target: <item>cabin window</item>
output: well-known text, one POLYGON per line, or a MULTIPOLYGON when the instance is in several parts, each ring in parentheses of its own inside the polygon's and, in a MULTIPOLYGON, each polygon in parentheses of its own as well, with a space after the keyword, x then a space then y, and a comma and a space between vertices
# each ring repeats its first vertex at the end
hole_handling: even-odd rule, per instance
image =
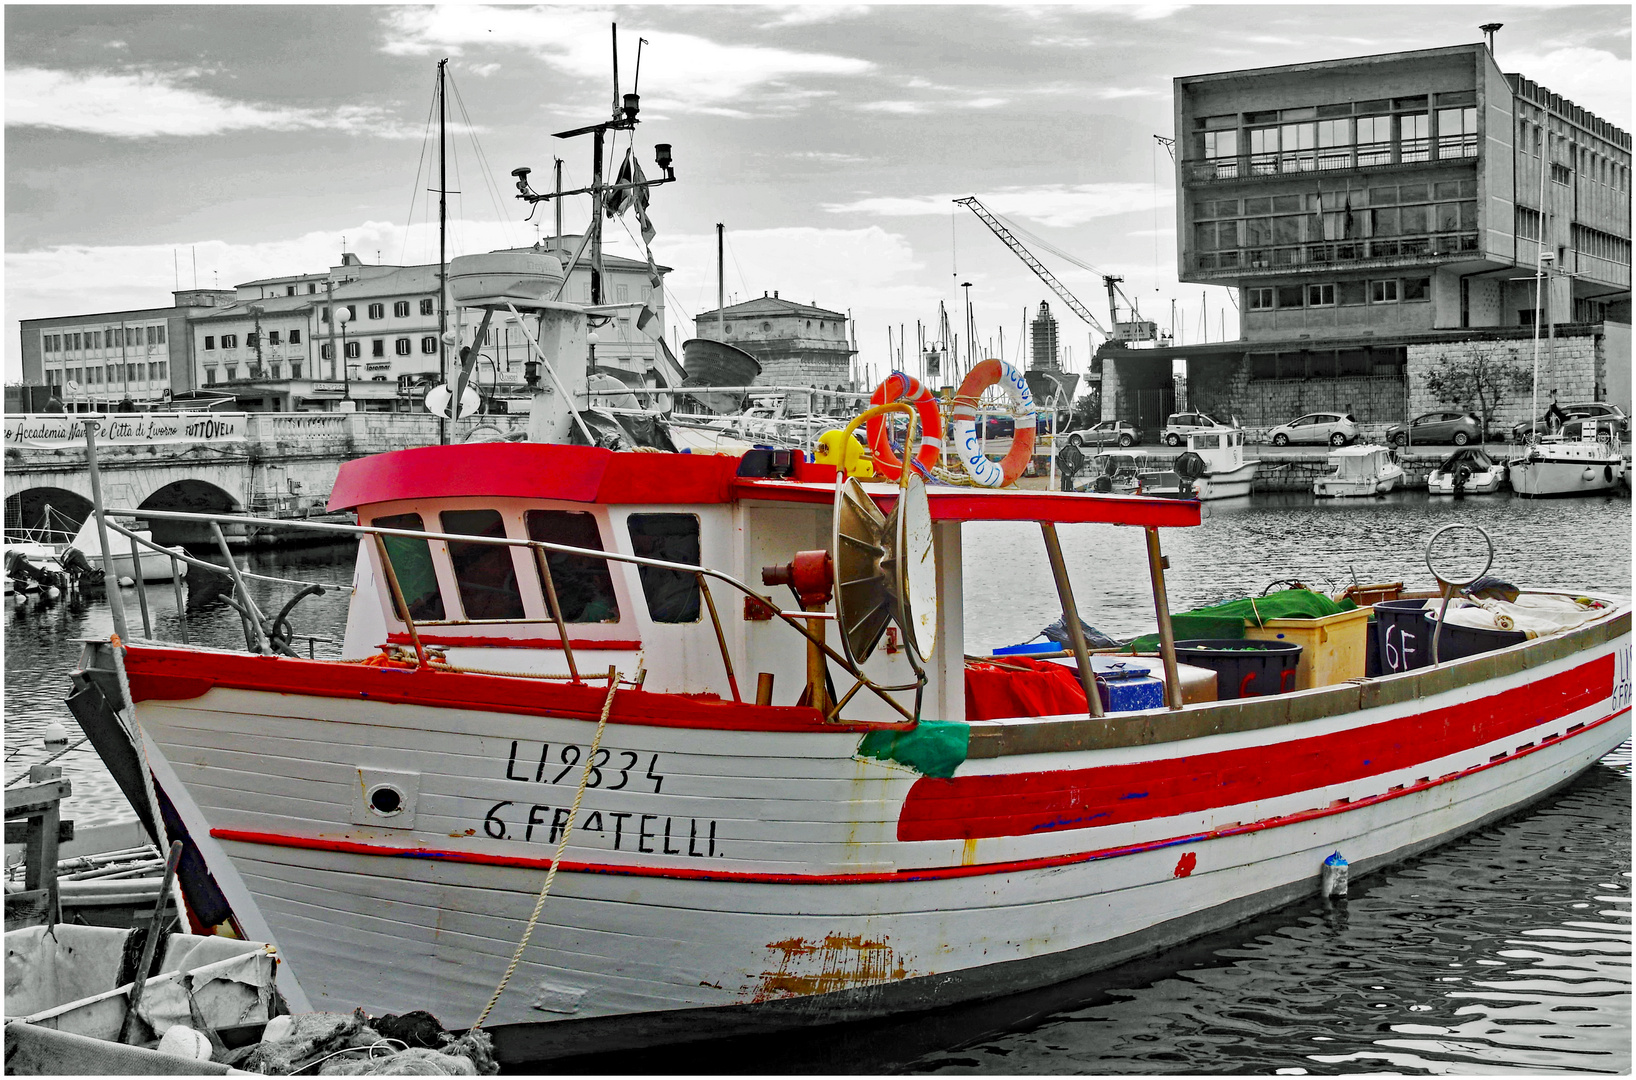
MULTIPOLYGON (((607 560, 547 550, 546 556, 564 622, 618 622, 619 612, 607 560)), ((604 550, 593 514, 580 511, 529 510, 524 517, 530 540, 600 551, 604 550)))
MULTIPOLYGON (((694 514, 656 513, 652 514, 634 514, 629 517, 629 528, 634 554, 638 556, 694 565, 700 565, 699 518, 694 514)), ((698 577, 684 572, 641 566, 639 574, 651 618, 657 623, 691 623, 700 619, 700 591, 698 577)))
MULTIPOLYGON (((507 546, 450 541, 447 546, 466 617, 473 620, 521 619, 525 616, 511 551, 507 546)), ((443 511, 441 518, 443 531, 452 534, 499 538, 507 536, 499 511, 489 510, 443 511)))
MULTIPOLYGON (((383 540, 402 595, 409 609, 409 617, 420 621, 439 621, 445 618, 444 607, 431 555, 428 541, 418 538, 386 536, 383 540)), ((371 523, 374 527, 425 532, 421 516, 413 513, 374 518, 371 523)), ((403 619, 405 614, 393 604, 397 617, 403 619)))

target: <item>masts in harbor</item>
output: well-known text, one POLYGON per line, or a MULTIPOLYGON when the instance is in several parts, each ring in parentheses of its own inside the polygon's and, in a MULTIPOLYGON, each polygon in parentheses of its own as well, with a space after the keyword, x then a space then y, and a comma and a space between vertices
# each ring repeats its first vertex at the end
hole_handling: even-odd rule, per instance
MULTIPOLYGON (((438 302, 439 326, 439 370, 442 384, 447 386, 449 379, 448 365, 447 270, 446 235, 446 101, 445 84, 447 57, 437 64, 438 81, 437 94, 439 114, 439 294, 438 302)), ((448 444, 449 425, 441 416, 439 422, 439 444, 448 444)), ((458 415, 459 404, 457 399, 450 404, 450 416, 458 415)), ((481 343, 474 343, 474 349, 481 343)))

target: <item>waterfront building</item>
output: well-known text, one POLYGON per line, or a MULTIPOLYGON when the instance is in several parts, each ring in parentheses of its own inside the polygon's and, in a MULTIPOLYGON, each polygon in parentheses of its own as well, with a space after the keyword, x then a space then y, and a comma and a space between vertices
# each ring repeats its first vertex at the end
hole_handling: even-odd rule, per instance
MULTIPOLYGON (((231 289, 178 292, 174 308, 23 321, 22 330, 25 382, 52 384, 69 407, 110 407, 127 398, 140 405, 230 400, 229 408, 247 411, 335 410, 408 411, 418 407, 427 389, 442 380, 445 350, 440 335, 437 263, 402 266, 365 263, 354 253, 344 253, 340 263, 320 272, 256 279, 231 289), (332 314, 343 307, 349 314, 344 324, 332 314)), ((638 384, 657 366, 679 383, 680 367, 665 347, 663 290, 650 286, 647 263, 605 254, 606 304, 627 307, 609 312, 598 330, 598 367, 638 384)), ((480 347, 472 378, 480 393, 491 400, 527 400, 523 369, 530 350, 522 331, 496 315, 480 347)), ((447 349, 451 369, 461 347, 472 344, 482 312, 451 307, 446 320, 456 343, 447 349)), ((574 302, 589 303, 589 256, 584 255, 570 273, 563 296, 574 302)), ((578 237, 565 236, 560 258, 567 260, 578 246, 578 237)), ((512 249, 556 251, 554 240, 533 249, 512 249)))
MULTIPOLYGON (((753 355, 761 365, 758 385, 801 386, 838 390, 854 389, 850 366, 857 351, 851 341, 848 315, 809 304, 782 300, 777 292, 695 315, 695 337, 725 342, 753 355)), ((790 402, 793 407, 805 407, 805 402, 790 402)))
POLYGON ((171 306, 21 320, 20 347, 24 384, 46 386, 71 411, 111 408, 126 400, 148 406, 191 398, 197 385, 193 378, 192 340, 188 330, 189 320, 233 301, 234 290, 196 289, 174 291, 171 306))
MULTIPOLYGON (((1541 402, 1605 400, 1630 408, 1631 136, 1595 114, 1518 74, 1503 73, 1487 46, 1475 44, 1185 77, 1174 80, 1179 280, 1232 287, 1237 293, 1240 339, 1132 353, 1105 347, 1104 416, 1122 416, 1120 401, 1170 379, 1172 359, 1186 359, 1190 400, 1198 408, 1270 425, 1311 409, 1352 409, 1362 421, 1387 421, 1441 406, 1474 407, 1474 401, 1439 401, 1426 377, 1441 366, 1478 351, 1509 367, 1531 367, 1534 322, 1542 307, 1551 326, 1541 362, 1541 402), (1533 273, 1542 250, 1548 261, 1543 301, 1537 298, 1533 273)), ((1526 417, 1530 395, 1518 391, 1494 419, 1496 428, 1526 417)))

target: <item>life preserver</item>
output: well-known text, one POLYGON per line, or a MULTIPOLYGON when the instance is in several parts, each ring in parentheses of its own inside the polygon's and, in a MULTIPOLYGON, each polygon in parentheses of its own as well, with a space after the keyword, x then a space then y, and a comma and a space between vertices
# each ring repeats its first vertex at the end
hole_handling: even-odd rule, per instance
MULTIPOLYGON (((943 454, 942 421, 936 397, 916 379, 900 371, 893 371, 871 395, 870 404, 879 405, 902 401, 914 406, 919 418, 919 446, 914 459, 927 472, 938 464, 943 454)), ((890 429, 882 415, 866 420, 867 443, 873 455, 874 472, 879 476, 894 480, 901 475, 903 465, 892 448, 889 437, 890 429)))
POLYGON ((1010 485, 1021 475, 1033 456, 1036 421, 1032 396, 1023 374, 1007 362, 991 358, 977 363, 967 374, 955 396, 951 419, 956 449, 967 472, 978 485, 995 488, 1010 485), (984 391, 995 385, 1003 386, 1017 413, 1011 447, 1004 459, 996 465, 981 452, 975 424, 978 404, 984 391))

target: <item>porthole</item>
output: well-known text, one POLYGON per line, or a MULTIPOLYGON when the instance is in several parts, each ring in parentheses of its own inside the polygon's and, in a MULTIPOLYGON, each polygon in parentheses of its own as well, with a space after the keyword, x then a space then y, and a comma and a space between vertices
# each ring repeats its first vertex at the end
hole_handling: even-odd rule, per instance
POLYGON ((368 804, 371 811, 384 817, 394 816, 402 812, 404 803, 403 791, 390 784, 382 784, 372 789, 368 794, 368 804))

